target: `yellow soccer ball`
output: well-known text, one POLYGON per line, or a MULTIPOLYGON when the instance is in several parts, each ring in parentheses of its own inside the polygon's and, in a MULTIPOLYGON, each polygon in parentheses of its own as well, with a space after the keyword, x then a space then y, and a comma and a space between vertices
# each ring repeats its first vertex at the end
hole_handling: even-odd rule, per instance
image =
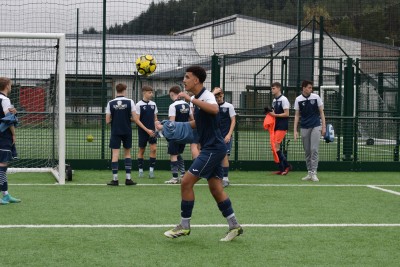
POLYGON ((157 64, 155 59, 152 55, 146 54, 148 55, 139 56, 136 60, 136 66, 137 70, 141 75, 148 76, 152 74, 156 70, 157 64))
POLYGON ((88 134, 86 138, 87 142, 93 142, 94 138, 90 133, 89 136, 88 134))

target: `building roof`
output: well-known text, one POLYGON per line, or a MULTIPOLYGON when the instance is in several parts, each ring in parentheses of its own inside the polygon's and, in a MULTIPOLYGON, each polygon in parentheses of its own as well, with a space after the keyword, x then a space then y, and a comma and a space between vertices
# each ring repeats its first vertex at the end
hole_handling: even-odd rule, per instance
MULTIPOLYGON (((157 72, 162 72, 190 62, 198 61, 200 58, 194 47, 191 36, 134 35, 107 35, 106 44, 106 75, 133 75, 136 70, 135 64, 136 58, 142 55, 149 54, 153 55, 157 62, 157 72)), ((0 39, 0 60, 6 63, 10 73, 4 73, 3 75, 12 77, 16 74, 16 78, 31 79, 47 79, 54 71, 55 53, 53 48, 56 44, 54 41, 42 40, 21 41, 16 39, 0 39), (38 70, 38 61, 40 61, 40 67, 42 71, 38 70), (47 50, 50 52, 42 52, 47 50)), ((66 37, 66 74, 76 74, 76 53, 78 50, 78 75, 102 75, 103 52, 102 47, 102 34, 80 34, 77 39, 75 34, 68 34, 66 37), (79 45, 77 49, 77 41, 79 45)))

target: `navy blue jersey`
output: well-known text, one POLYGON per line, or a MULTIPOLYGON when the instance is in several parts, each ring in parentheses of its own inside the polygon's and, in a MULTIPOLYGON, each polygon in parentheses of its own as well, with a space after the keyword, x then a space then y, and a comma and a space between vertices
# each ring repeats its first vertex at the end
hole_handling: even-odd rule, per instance
POLYGON ((220 126, 221 133, 224 138, 229 132, 232 120, 232 116, 233 118, 236 114, 233 105, 227 102, 223 102, 223 103, 219 105, 220 126))
POLYGON ((106 114, 111 114, 111 135, 126 135, 132 133, 131 121, 132 113, 136 110, 134 109, 135 105, 132 99, 130 99, 123 96, 117 96, 116 98, 108 102, 106 110, 106 114))
MULTIPOLYGON (((272 105, 275 114, 280 114, 284 113, 284 110, 290 108, 290 104, 288 100, 284 95, 280 95, 279 97, 275 98, 274 99, 272 105)), ((282 118, 280 117, 275 117, 275 126, 274 130, 288 130, 288 124, 289 118, 287 117, 282 118)))
MULTIPOLYGON (((11 149, 12 143, 12 133, 11 131, 8 127, 4 132, 0 132, 0 149, 11 149)), ((9 112, 9 108, 13 107, 12 106, 9 98, 3 94, 1 92, 0 95, 0 119, 5 117, 5 115, 9 112)))
MULTIPOLYGON (((158 110, 155 102, 151 101, 152 100, 148 101, 140 100, 136 105, 136 113, 141 116, 139 116, 141 121, 145 127, 154 131, 155 131, 155 116, 158 112, 158 110)), ((139 131, 141 130, 144 131, 142 128, 138 127, 139 131)))
POLYGON ((306 129, 317 127, 321 125, 321 121, 319 109, 320 106, 323 106, 323 103, 321 99, 317 94, 311 93, 309 97, 306 97, 303 95, 298 96, 295 101, 295 107, 294 105, 295 110, 300 112, 300 127, 306 129))
POLYGON ((169 107, 168 117, 174 116, 175 117, 175 121, 180 122, 185 122, 189 121, 189 115, 193 114, 192 113, 191 109, 188 103, 182 100, 175 100, 169 107))
MULTIPOLYGON (((199 137, 199 142, 201 146, 201 150, 214 150, 221 151, 226 154, 226 147, 220 129, 219 114, 213 115, 202 110, 194 104, 194 114, 196 125, 197 130, 199 137)), ((196 99, 212 104, 217 104, 215 97, 211 92, 203 88, 199 94, 195 96, 196 99)))

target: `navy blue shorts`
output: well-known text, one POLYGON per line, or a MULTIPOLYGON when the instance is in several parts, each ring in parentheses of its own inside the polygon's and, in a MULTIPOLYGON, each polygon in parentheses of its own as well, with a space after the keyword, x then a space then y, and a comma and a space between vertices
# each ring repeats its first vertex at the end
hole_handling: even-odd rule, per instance
POLYGON ((168 154, 173 155, 183 154, 186 144, 178 144, 174 142, 170 141, 168 143, 168 154))
POLYGON ((155 137, 150 137, 145 131, 141 130, 139 130, 138 133, 138 147, 143 148, 145 148, 147 145, 147 143, 152 144, 156 144, 157 142, 157 138, 155 137))
POLYGON ((194 175, 198 177, 209 179, 215 177, 222 179, 223 178, 223 174, 222 161, 226 155, 226 151, 207 151, 201 150, 199 155, 194 161, 188 170, 194 175))
POLYGON ((13 160, 13 158, 11 150, 0 149, 0 163, 5 163, 9 162, 13 160))
POLYGON ((110 140, 109 147, 112 149, 120 149, 121 145, 121 141, 122 143, 124 148, 128 149, 132 148, 132 134, 127 134, 129 135, 111 135, 110 140))

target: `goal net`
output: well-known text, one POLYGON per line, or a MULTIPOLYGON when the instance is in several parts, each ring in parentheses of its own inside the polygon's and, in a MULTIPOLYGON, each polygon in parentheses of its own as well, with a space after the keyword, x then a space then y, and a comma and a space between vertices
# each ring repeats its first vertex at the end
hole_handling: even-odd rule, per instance
POLYGON ((10 163, 9 172, 52 172, 59 184, 65 184, 65 34, 15 33, 0 33, 0 76, 11 78, 13 85, 9 98, 16 109, 19 123, 16 129, 16 140, 17 158, 10 163))

